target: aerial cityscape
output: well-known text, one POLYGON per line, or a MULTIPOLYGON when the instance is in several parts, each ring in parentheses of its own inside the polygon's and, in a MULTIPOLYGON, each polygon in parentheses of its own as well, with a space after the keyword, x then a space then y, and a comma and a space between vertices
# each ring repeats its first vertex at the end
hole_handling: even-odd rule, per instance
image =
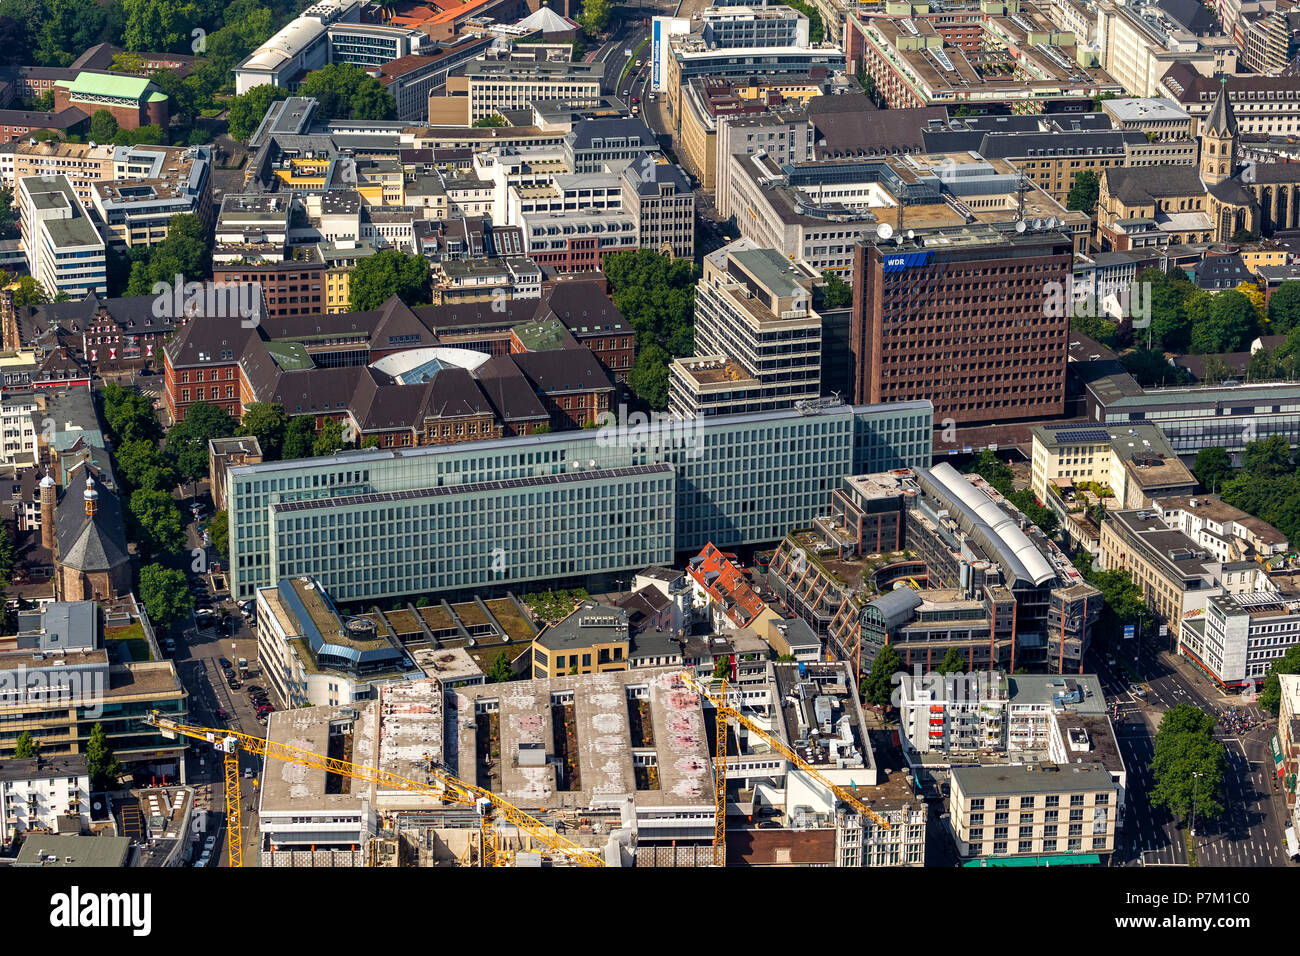
MULTIPOLYGON (((274 0, 0 0, 0 872, 196 868, 1042 868, 1044 877, 1300 866, 1300 6, 1292 0, 274 0)), ((89 925, 74 885, 51 925, 89 925)), ((1205 930, 1252 925, 1230 906, 1205 917, 1205 930)), ((1170 904, 1129 884, 1126 914, 1170 904)))

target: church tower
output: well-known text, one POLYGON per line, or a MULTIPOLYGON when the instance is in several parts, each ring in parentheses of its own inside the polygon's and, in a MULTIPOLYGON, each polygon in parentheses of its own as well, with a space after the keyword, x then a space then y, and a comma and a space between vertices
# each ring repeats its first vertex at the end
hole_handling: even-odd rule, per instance
POLYGON ((1237 157, 1238 127, 1226 88, 1225 76, 1209 115, 1200 123, 1199 136, 1201 142, 1200 173, 1202 180, 1207 186, 1214 186, 1230 178, 1235 170, 1237 157))

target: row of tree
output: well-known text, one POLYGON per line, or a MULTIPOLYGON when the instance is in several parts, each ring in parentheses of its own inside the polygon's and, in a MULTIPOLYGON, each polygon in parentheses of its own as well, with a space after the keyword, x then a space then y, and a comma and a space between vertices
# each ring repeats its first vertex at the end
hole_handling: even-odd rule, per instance
POLYGON ((636 331, 638 350, 628 381, 630 389, 653 409, 663 410, 668 404, 668 365, 672 358, 692 355, 694 343, 694 301, 697 272, 692 262, 644 249, 614 253, 604 259, 604 274, 612 289, 614 303, 636 331))
POLYGON ((1131 316, 1118 321, 1103 316, 1075 315, 1071 327, 1115 349, 1132 345, 1159 353, 1213 354, 1245 351, 1256 336, 1287 334, 1300 327, 1300 281, 1290 280, 1281 284, 1266 301, 1256 284, 1244 282, 1232 289, 1213 292, 1196 287, 1181 268, 1173 267, 1166 273, 1152 267, 1139 273, 1135 282, 1149 290, 1133 301, 1150 302, 1150 325, 1134 329, 1131 316))
MULTIPOLYGON (((308 73, 299 86, 296 95, 317 98, 316 116, 324 119, 391 120, 398 118, 395 98, 379 81, 354 64, 334 63, 308 73)), ((277 86, 262 85, 232 99, 229 105, 229 134, 236 140, 246 141, 253 134, 270 104, 289 95, 289 91, 277 86)))

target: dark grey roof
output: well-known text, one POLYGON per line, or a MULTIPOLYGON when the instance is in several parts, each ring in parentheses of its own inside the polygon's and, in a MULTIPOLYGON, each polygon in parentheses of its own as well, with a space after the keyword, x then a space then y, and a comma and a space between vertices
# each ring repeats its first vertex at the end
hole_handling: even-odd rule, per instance
POLYGON ((1209 132, 1221 134, 1228 133, 1234 136, 1238 134, 1238 127, 1234 112, 1228 95, 1226 83, 1222 83, 1217 93, 1212 109, 1200 127, 1201 134, 1209 132))
POLYGON ((899 587, 869 602, 869 606, 876 609, 881 615, 886 630, 890 630, 908 622, 913 618, 913 613, 923 602, 919 593, 909 587, 899 587))
POLYGON ((1109 193, 1129 205, 1152 203, 1157 198, 1202 195, 1205 191, 1205 186, 1201 180, 1198 169, 1189 165, 1162 165, 1147 167, 1112 167, 1102 171, 1108 182, 1109 193))
POLYGON ((0 780, 36 780, 86 776, 88 772, 86 755, 82 754, 68 754, 26 759, 9 758, 0 763, 0 780))
POLYGON ((947 122, 947 109, 938 106, 898 109, 818 112, 814 107, 822 100, 855 100, 850 96, 816 98, 810 101, 810 115, 817 133, 816 157, 833 158, 844 155, 888 155, 903 152, 918 152, 926 149, 922 132, 932 120, 947 122))
POLYGON ((591 149, 593 140, 609 138, 626 138, 637 141, 642 146, 648 149, 658 149, 658 144, 656 138, 645 122, 638 118, 628 117, 586 119, 576 124, 565 139, 574 149, 591 149))
POLYGON ((569 391, 582 391, 594 389, 612 390, 612 385, 606 372, 592 352, 579 349, 562 349, 549 351, 517 353, 510 356, 538 392, 548 394, 569 391))
POLYGON ((531 384, 510 356, 494 356, 475 371, 479 385, 502 421, 508 423, 540 420, 549 421, 549 414, 537 396, 531 384))
POLYGON ((56 509, 56 537, 60 564, 85 573, 107 571, 125 564, 129 559, 121 504, 118 496, 99 479, 93 467, 79 463, 69 474, 69 482, 56 509), (94 487, 98 497, 94 516, 87 516, 84 495, 88 470, 94 476, 94 487))
POLYGON ((1198 0, 1158 0, 1156 6, 1189 32, 1196 36, 1218 35, 1222 33, 1216 16, 1198 0))

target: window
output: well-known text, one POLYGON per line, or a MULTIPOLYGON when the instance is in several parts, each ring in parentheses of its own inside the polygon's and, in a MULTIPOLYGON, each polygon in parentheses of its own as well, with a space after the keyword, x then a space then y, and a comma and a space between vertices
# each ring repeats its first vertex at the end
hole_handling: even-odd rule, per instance
POLYGON ((996 798, 995 809, 999 810, 1008 809, 1010 804, 1009 798, 996 798))
POLYGON ((1020 798, 1020 809, 1032 809, 1035 804, 1035 797, 1031 796, 1024 796, 1020 798))

